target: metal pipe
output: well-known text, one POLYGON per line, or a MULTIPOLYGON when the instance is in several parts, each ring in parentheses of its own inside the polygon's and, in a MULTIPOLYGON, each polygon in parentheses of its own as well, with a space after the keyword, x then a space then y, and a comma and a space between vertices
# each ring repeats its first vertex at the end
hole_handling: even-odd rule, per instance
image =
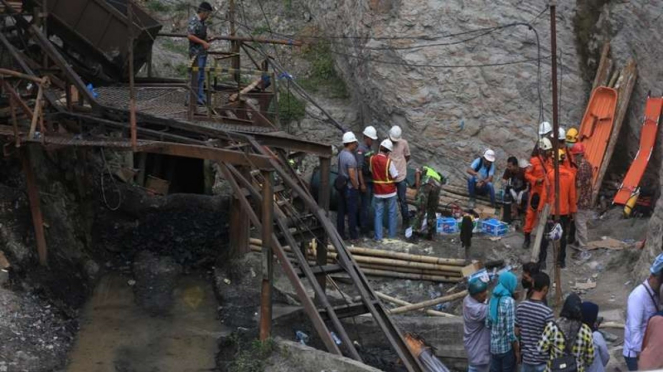
POLYGON ((0 68, 0 75, 14 77, 22 79, 25 79, 34 82, 38 84, 43 84, 47 82, 46 78, 39 78, 29 75, 21 73, 16 71, 3 68, 0 68))
MULTIPOLYGON (((272 39, 251 37, 247 37, 228 35, 222 36, 217 36, 209 41, 222 40, 232 41, 247 42, 252 42, 268 44, 275 44, 297 46, 302 46, 303 42, 298 40, 276 39, 272 39)), ((171 33, 160 33, 156 36, 179 38, 185 38, 189 37, 185 34, 171 33)))
MULTIPOLYGON (((550 0, 550 10, 551 44, 552 72, 552 96, 553 136, 553 153, 554 179, 555 208, 554 219, 558 223, 560 220, 560 203, 559 196, 560 192, 559 177, 559 150, 560 146, 558 138, 559 136, 558 97, 557 64, 556 19, 556 0, 550 0)), ((559 242, 554 241, 553 246, 555 265, 555 278, 556 290, 555 294, 556 300, 556 306, 560 305, 562 291, 561 286, 560 269, 558 257, 560 248, 559 242)))
POLYGON ((129 57, 128 66, 130 91, 130 95, 129 110, 130 108, 131 142, 133 151, 136 152, 137 143, 136 116, 136 102, 134 80, 134 46, 133 23, 133 9, 131 1, 127 2, 128 26, 129 37, 128 40, 129 57))

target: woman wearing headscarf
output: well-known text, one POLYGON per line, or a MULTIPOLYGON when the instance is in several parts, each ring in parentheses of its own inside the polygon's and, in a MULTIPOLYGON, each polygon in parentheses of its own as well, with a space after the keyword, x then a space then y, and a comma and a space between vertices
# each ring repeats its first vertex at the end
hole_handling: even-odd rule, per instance
POLYGON ((595 357, 593 362, 586 372, 604 372, 610 358, 606 342, 602 334, 598 330, 598 319, 599 307, 597 304, 590 302, 582 302, 582 315, 583 323, 592 329, 593 335, 593 342, 595 351, 594 355, 595 357))
POLYGON ((571 353, 575 358, 578 372, 586 372, 587 368, 592 365, 594 358, 594 348, 592 330, 582 322, 582 302, 578 294, 572 293, 567 298, 564 304, 558 320, 547 324, 538 346, 540 352, 549 355, 549 360, 546 368, 546 372, 551 372, 552 361, 565 355, 567 341, 573 343, 570 347, 571 353))
POLYGON ((503 272, 498 279, 498 284, 494 289, 489 304, 489 312, 486 322, 487 327, 491 329, 491 340, 490 345, 491 359, 490 372, 511 372, 516 371, 519 357, 519 346, 517 338, 514 331, 515 325, 515 301, 513 297, 517 284, 517 278, 512 272, 503 272))

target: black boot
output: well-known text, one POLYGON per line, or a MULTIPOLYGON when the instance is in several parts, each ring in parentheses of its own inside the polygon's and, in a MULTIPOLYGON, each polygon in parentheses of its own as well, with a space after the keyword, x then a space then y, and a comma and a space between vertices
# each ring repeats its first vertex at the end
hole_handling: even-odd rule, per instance
POLYGON ((525 237, 522 248, 525 249, 529 249, 531 244, 531 234, 529 233, 524 233, 525 237))

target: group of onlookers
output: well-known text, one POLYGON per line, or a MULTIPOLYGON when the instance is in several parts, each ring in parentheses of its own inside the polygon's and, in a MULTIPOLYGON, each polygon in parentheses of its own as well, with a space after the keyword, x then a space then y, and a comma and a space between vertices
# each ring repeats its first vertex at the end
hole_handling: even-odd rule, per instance
MULTIPOLYGON (((496 285, 489 295, 489 283, 477 277, 468 283, 468 294, 463 302, 464 334, 464 343, 468 358, 469 372, 514 372, 520 364, 522 372, 558 372, 562 371, 603 372, 610 359, 605 339, 600 330, 599 306, 591 302, 583 302, 577 294, 572 293, 567 296, 559 316, 555 319, 546 299, 551 284, 549 276, 535 262, 523 265, 522 286, 526 293, 517 293, 517 277, 509 271, 500 274, 496 285), (521 303, 515 304, 520 296, 525 296, 521 303)), ((663 252, 651 264, 649 277, 636 287, 628 297, 627 314, 624 335, 623 355, 629 371, 663 369, 663 313, 660 294, 663 284, 663 252)))
POLYGON ((544 272, 539 270, 538 263, 529 263, 524 266, 522 283, 525 290, 524 299, 517 305, 517 298, 522 295, 516 291, 518 282, 516 275, 508 271, 499 275, 497 284, 488 296, 488 283, 477 277, 469 282, 468 294, 463 303, 464 331, 464 343, 467 353, 470 372, 515 372, 520 364, 522 372, 560 371, 560 364, 581 372, 602 372, 610 359, 605 341, 598 329, 598 306, 590 302, 582 302, 578 295, 572 293, 566 299, 559 317, 555 320, 552 310, 548 307, 546 299, 550 286, 550 277, 544 272))

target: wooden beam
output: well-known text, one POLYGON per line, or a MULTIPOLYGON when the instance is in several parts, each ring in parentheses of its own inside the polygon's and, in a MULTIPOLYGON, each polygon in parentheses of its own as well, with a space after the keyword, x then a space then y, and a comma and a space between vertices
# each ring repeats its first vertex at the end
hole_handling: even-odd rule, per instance
POLYGON ((610 57, 610 44, 607 40, 603 47, 600 60, 599 66, 593 83, 592 92, 599 86, 603 86, 607 85, 610 74, 612 67, 612 60, 610 57))
POLYGON ((29 149, 24 148, 20 151, 20 155, 23 169, 26 178, 26 182, 30 206, 33 224, 35 231, 35 238, 37 246, 39 262, 41 266, 47 266, 47 249, 44 231, 43 217, 40 206, 40 200, 38 187, 36 181, 30 160, 29 149))
POLYGON ((611 134, 604 156, 603 161, 598 171, 598 175, 593 187, 591 205, 595 205, 603 182, 603 179, 608 168, 613 155, 628 108, 632 93, 634 89, 637 78, 637 63, 631 58, 622 72, 622 78, 618 88, 618 100, 616 113, 611 134))

